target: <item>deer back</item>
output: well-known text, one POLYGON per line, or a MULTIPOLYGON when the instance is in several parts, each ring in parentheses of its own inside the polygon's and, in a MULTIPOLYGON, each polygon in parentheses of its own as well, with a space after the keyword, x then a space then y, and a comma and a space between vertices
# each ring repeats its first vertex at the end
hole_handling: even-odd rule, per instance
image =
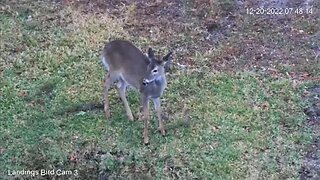
POLYGON ((106 44, 103 50, 103 58, 102 60, 105 65, 109 71, 110 75, 118 76, 124 80, 130 85, 137 89, 140 89, 143 79, 146 73, 148 64, 150 63, 148 58, 137 48, 131 43, 127 41, 120 40, 116 40, 106 44))

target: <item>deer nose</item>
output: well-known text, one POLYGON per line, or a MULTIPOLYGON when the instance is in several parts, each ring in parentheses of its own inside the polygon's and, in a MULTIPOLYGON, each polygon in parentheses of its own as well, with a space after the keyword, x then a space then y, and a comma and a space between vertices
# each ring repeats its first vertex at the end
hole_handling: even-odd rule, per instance
POLYGON ((146 85, 150 83, 151 82, 147 79, 143 79, 143 85, 146 85))

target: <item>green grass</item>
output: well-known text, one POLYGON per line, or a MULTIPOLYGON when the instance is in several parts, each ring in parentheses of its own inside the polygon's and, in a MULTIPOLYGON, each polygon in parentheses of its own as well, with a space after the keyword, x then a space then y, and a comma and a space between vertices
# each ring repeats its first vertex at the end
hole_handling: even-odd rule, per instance
MULTIPOLYGON (((33 2, 23 1, 24 4, 13 5, 2 10, 0 18, 1 25, 0 30, 1 47, 0 60, 1 75, 0 84, 0 170, 0 176, 8 179, 7 170, 24 170, 59 169, 77 171, 79 179, 101 178, 122 179, 284 179, 297 178, 302 159, 302 148, 310 141, 309 132, 303 126, 304 116, 300 99, 301 89, 294 89, 290 80, 283 78, 276 79, 249 72, 239 72, 234 74, 214 73, 205 68, 181 70, 171 73, 168 78, 169 84, 163 99, 164 112, 168 113, 169 119, 166 123, 167 135, 163 138, 157 131, 157 121, 153 115, 150 125, 150 146, 142 145, 143 122, 139 121, 129 122, 126 118, 122 104, 113 90, 111 100, 112 118, 107 120, 101 110, 58 114, 62 111, 80 104, 91 102, 100 102, 102 98, 102 81, 104 74, 99 58, 103 43, 109 39, 122 38, 130 39, 122 27, 121 22, 111 18, 106 14, 99 15, 87 14, 71 8, 58 6, 54 8, 50 2, 33 2), (27 19, 31 14, 32 20, 27 19)), ((130 91, 129 96, 133 112, 138 109, 138 94, 130 91)), ((16 177, 26 179, 27 177, 18 175, 16 177)), ((75 178, 69 175, 61 178, 75 178)), ((138 41, 134 44, 144 43, 138 41)))

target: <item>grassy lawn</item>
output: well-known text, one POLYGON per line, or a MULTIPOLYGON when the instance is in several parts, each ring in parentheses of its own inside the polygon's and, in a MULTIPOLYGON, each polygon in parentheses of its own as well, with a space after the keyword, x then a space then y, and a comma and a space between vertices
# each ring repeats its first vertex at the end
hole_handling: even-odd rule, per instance
MULTIPOLYGON (((8 171, 27 170, 63 170, 72 172, 72 175, 55 175, 35 176, 39 178, 84 179, 260 179, 297 179, 303 159, 303 148, 311 139, 311 133, 303 126, 305 118, 301 96, 304 85, 295 86, 289 76, 274 77, 260 72, 246 70, 229 73, 218 71, 212 71, 209 67, 201 65, 207 61, 205 55, 197 54, 192 57, 195 63, 191 68, 176 69, 168 75, 168 87, 163 97, 163 110, 169 117, 166 123, 167 136, 163 137, 157 132, 157 118, 152 115, 150 126, 150 146, 145 146, 142 142, 143 123, 139 121, 129 122, 126 118, 123 105, 115 91, 110 94, 112 118, 106 119, 101 108, 88 111, 67 111, 74 107, 89 103, 100 103, 102 99, 102 81, 105 73, 100 62, 100 51, 106 41, 118 38, 132 40, 140 49, 146 49, 149 44, 147 38, 131 37, 124 28, 123 21, 112 17, 107 13, 102 14, 84 13, 77 8, 64 7, 49 1, 22 1, 8 5, 1 4, 0 25, 0 176, 5 179, 15 178, 22 179, 32 178, 25 175, 9 175, 8 171)), ((139 102, 139 94, 131 90, 127 95, 133 111, 137 113, 139 102)), ((156 50, 167 51, 171 47, 154 46, 156 50)), ((222 48, 218 47, 213 52, 222 54, 222 48)))

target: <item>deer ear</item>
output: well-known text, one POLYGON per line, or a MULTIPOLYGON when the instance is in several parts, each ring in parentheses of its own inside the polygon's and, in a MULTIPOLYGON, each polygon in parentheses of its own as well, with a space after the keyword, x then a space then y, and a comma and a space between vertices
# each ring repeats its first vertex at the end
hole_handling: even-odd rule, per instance
POLYGON ((171 58, 170 57, 172 54, 172 52, 170 52, 165 56, 163 57, 163 61, 165 61, 165 62, 170 60, 171 58))
POLYGON ((151 47, 150 49, 149 47, 148 52, 148 57, 150 58, 154 58, 154 52, 151 47))
POLYGON ((172 54, 172 52, 170 52, 165 56, 163 57, 163 61, 162 61, 164 65, 164 68, 166 72, 170 71, 171 67, 171 62, 172 58, 170 57, 172 54))

